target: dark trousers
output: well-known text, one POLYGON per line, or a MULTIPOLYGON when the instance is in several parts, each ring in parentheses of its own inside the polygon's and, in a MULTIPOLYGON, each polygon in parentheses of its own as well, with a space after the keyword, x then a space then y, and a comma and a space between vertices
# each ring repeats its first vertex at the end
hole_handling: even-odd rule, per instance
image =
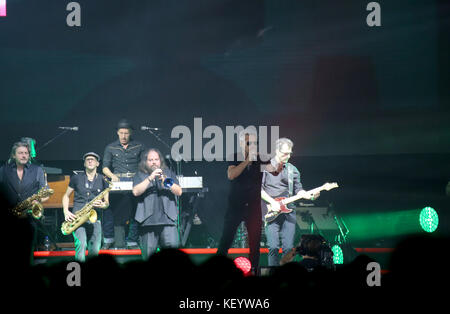
MULTIPOLYGON (((115 242, 116 246, 125 247, 125 230, 128 222, 128 236, 126 239, 126 243, 137 243, 139 238, 138 231, 138 224, 134 218, 137 204, 136 199, 131 192, 110 192, 110 207, 103 212, 102 226, 105 244, 115 242)), ((124 181, 125 179, 131 180, 131 178, 123 178, 124 181)))
POLYGON ((32 266, 34 263, 34 251, 36 250, 38 239, 37 241, 38 229, 39 231, 38 225, 38 221, 35 220, 37 219, 30 217, 32 216, 28 215, 27 220, 29 221, 31 234, 31 247, 30 262, 32 266))
POLYGON ((290 217, 286 214, 280 214, 275 220, 265 226, 265 232, 269 248, 268 262, 268 266, 279 266, 280 260, 279 250, 280 246, 280 239, 283 255, 292 250, 294 243, 294 239, 296 226, 295 222, 292 221, 292 217, 290 217))
POLYGON ((241 222, 244 221, 247 227, 249 246, 250 251, 249 258, 254 271, 258 270, 260 255, 260 249, 261 231, 262 223, 260 199, 250 201, 246 200, 230 203, 229 207, 225 215, 222 237, 221 238, 218 249, 217 254, 222 255, 227 255, 228 251, 234 239, 238 227, 241 222))
POLYGON ((144 226, 139 228, 141 248, 141 254, 143 259, 146 260, 156 251, 158 245, 162 248, 175 248, 179 246, 179 242, 178 231, 177 226, 165 225, 158 225, 154 226, 144 226))

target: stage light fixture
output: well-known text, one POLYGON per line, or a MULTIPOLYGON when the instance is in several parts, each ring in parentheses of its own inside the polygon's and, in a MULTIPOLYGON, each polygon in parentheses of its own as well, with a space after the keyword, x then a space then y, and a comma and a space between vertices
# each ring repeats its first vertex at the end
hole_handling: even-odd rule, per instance
POLYGON ((249 259, 245 257, 241 256, 234 259, 234 262, 237 268, 238 268, 246 275, 250 272, 251 268, 251 263, 249 259))
POLYGON ((333 260, 334 264, 343 264, 344 260, 344 257, 343 252, 340 246, 336 244, 336 245, 333 246, 331 250, 332 250, 333 254, 333 260))
POLYGON ((429 207, 426 207, 421 210, 419 218, 420 225, 425 232, 431 233, 435 231, 437 229, 439 222, 438 214, 437 213, 433 208, 429 207))

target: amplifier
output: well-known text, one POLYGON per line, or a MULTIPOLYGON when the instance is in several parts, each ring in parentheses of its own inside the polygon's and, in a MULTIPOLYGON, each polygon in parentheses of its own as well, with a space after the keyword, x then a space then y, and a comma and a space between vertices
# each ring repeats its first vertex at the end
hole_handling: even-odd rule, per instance
POLYGON ((297 221, 297 224, 301 230, 311 230, 311 224, 314 224, 313 228, 317 228, 322 231, 331 230, 337 230, 338 228, 337 224, 336 224, 334 212, 328 207, 305 206, 305 207, 300 206, 295 208, 297 221))

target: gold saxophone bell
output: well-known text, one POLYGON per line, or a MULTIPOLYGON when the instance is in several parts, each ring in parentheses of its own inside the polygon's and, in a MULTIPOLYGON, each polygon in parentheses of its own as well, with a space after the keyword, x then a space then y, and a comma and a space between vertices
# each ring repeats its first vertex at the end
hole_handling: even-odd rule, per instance
POLYGON ((42 196, 36 200, 38 201, 32 205, 30 210, 31 214, 35 219, 39 219, 43 216, 44 208, 42 204, 41 202, 40 204, 41 198, 43 198, 53 194, 54 190, 49 188, 48 185, 47 177, 47 173, 44 171, 45 186, 42 190, 38 191, 38 195, 42 196))
POLYGON ((42 204, 40 203, 41 199, 49 196, 53 194, 55 190, 45 187, 41 189, 36 193, 21 202, 11 209, 12 213, 17 217, 24 218, 30 213, 34 218, 38 219, 42 217, 44 209, 42 204))
POLYGON ((91 209, 89 216, 89 220, 91 223, 95 223, 97 220, 97 213, 95 209, 93 209, 92 211, 91 209))
POLYGON ((36 203, 34 203, 31 208, 31 215, 36 219, 40 219, 42 217, 44 209, 42 204, 38 202, 36 203))

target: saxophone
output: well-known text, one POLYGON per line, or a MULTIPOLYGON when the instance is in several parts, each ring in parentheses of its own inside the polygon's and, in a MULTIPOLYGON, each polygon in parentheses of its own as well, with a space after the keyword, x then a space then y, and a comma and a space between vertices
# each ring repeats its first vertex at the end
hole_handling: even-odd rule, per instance
POLYGON ((42 188, 35 194, 22 201, 13 208, 11 210, 14 215, 18 217, 23 218, 29 213, 36 219, 40 219, 42 217, 44 209, 42 204, 40 202, 41 199, 49 196, 53 194, 54 190, 49 188, 46 186, 42 188), (38 202, 33 204, 36 199, 38 202))
POLYGON ((64 235, 70 234, 76 230, 88 220, 92 223, 97 222, 97 213, 93 205, 97 200, 102 200, 104 197, 113 187, 111 182, 107 182, 109 183, 109 187, 105 189, 101 192, 93 199, 89 202, 81 209, 74 214, 77 217, 72 221, 65 221, 62 223, 61 230, 64 235))

